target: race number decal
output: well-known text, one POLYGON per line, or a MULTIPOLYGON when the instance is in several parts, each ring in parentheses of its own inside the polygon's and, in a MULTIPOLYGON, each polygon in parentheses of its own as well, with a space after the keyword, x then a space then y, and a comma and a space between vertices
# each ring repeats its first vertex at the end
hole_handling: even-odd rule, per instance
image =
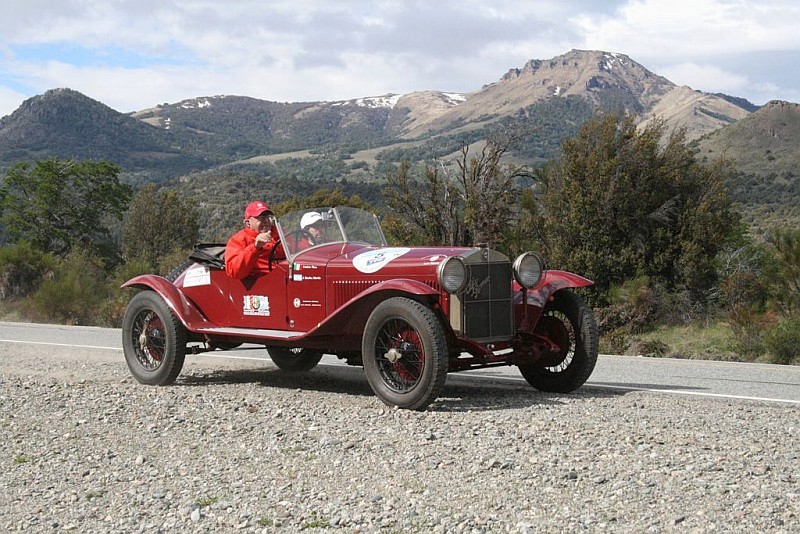
POLYGON ((389 248, 372 251, 361 254, 353 258, 353 264, 356 269, 363 273, 374 273, 378 271, 391 261, 409 252, 409 248, 399 247, 401 248, 389 248))
POLYGON ((246 316, 270 316, 270 311, 269 300, 267 296, 259 295, 244 295, 243 300, 243 314, 246 316))
POLYGON ((205 267, 202 266, 189 269, 185 273, 183 283, 183 287, 190 287, 210 285, 210 271, 205 267))

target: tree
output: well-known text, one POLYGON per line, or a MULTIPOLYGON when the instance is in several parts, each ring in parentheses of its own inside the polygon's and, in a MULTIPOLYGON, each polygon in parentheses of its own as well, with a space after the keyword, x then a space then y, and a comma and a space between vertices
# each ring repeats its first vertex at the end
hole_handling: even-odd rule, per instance
POLYGON ((453 246, 462 244, 467 241, 463 220, 463 206, 455 186, 437 166, 427 165, 424 171, 424 177, 422 182, 411 177, 411 165, 405 160, 395 171, 391 171, 386 175, 389 186, 386 191, 387 204, 393 214, 388 222, 390 233, 402 236, 405 243, 410 244, 448 245, 453 246))
POLYGON ((766 271, 773 287, 773 294, 776 301, 785 315, 799 319, 800 311, 800 229, 785 229, 775 231, 768 235, 767 240, 773 260, 766 271))
POLYGON ((198 240, 199 230, 199 215, 194 201, 180 195, 177 191, 169 189, 157 189, 154 185, 150 184, 142 188, 133 198, 130 209, 126 214, 122 234, 122 252, 126 260, 143 260, 153 267, 159 266, 164 258, 170 258, 177 251, 189 251, 198 240))
POLYGON ((537 226, 552 264, 581 273, 595 281, 594 296, 602 299, 611 286, 641 276, 663 283, 669 288, 684 287, 700 298, 716 281, 715 256, 741 227, 725 186, 733 171, 725 162, 719 161, 708 167, 699 164, 685 141, 685 133, 679 130, 666 135, 664 122, 655 121, 638 131, 631 116, 607 115, 588 120, 575 137, 563 142, 563 155, 552 165, 541 196, 542 213, 537 226))
POLYGON ((479 243, 494 247, 504 245, 505 232, 514 216, 515 184, 517 179, 531 176, 526 167, 503 163, 504 156, 517 139, 517 135, 496 133, 490 136, 477 155, 472 155, 469 143, 464 142, 454 162, 455 166, 448 167, 442 162, 426 165, 423 180, 412 179, 410 164, 403 162, 397 170, 388 173, 387 206, 407 224, 421 231, 428 244, 456 246, 471 246, 479 243))
POLYGON ((130 200, 131 187, 118 181, 119 167, 109 162, 82 161, 50 159, 33 163, 18 163, 8 171, 0 191, 1 217, 9 242, 27 241, 36 249, 63 257, 74 247, 78 245, 97 252, 107 259, 115 256, 117 248, 111 238, 110 223, 121 218, 130 200))
POLYGON ((527 251, 540 251, 544 238, 537 233, 542 230, 537 223, 541 216, 541 207, 538 198, 542 190, 546 186, 549 173, 550 161, 532 169, 530 176, 533 186, 521 190, 515 203, 515 216, 510 224, 504 231, 506 247, 506 253, 511 257, 515 257, 527 251))
POLYGON ((339 189, 332 190, 325 188, 316 191, 311 195, 303 197, 294 196, 287 200, 271 206, 274 213, 278 216, 297 210, 328 206, 347 206, 371 210, 371 206, 358 195, 352 195, 348 197, 339 189))

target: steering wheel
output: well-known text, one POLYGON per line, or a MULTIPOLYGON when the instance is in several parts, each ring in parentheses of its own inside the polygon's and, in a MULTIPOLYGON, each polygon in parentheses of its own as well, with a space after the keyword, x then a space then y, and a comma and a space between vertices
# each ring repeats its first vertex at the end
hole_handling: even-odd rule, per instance
POLYGON ((313 246, 313 236, 308 232, 302 229, 299 229, 294 231, 289 235, 294 242, 294 252, 298 252, 300 249, 299 245, 303 240, 311 246, 313 246))
MULTIPOLYGON (((269 267, 270 271, 272 270, 272 266, 273 262, 277 262, 278 260, 277 256, 277 252, 276 252, 281 244, 281 240, 279 237, 275 242, 270 252, 268 259, 269 267)), ((283 249, 282 245, 280 248, 283 249)), ((285 255, 285 250, 284 253, 285 255)))

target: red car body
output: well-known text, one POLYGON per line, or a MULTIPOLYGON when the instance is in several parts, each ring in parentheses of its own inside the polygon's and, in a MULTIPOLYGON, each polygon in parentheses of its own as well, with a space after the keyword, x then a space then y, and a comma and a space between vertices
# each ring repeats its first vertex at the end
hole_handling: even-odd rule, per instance
POLYGON ((372 389, 387 404, 421 410, 437 398, 448 372, 499 365, 517 365, 530 383, 541 390, 570 391, 582 385, 592 371, 597 357, 597 328, 589 308, 570 290, 592 284, 580 275, 554 270, 535 272, 538 258, 531 254, 513 263, 500 252, 481 247, 388 247, 375 217, 355 208, 317 208, 330 224, 327 242, 295 251, 304 236, 297 223, 303 212, 289 213, 276 222, 288 258, 272 261, 269 270, 257 271, 241 281, 227 276, 224 270, 224 245, 198 245, 186 264, 167 277, 145 274, 123 284, 144 290, 131 301, 123 326, 123 344, 131 371, 140 382, 162 385, 176 380, 189 344, 194 352, 230 348, 244 342, 263 344, 278 367, 290 371, 305 371, 315 366, 323 354, 334 354, 354 365, 364 365, 372 389), (518 263, 524 263, 527 277, 536 277, 534 287, 526 288, 519 283, 518 263), (462 286, 450 292, 441 287, 463 281, 462 286))

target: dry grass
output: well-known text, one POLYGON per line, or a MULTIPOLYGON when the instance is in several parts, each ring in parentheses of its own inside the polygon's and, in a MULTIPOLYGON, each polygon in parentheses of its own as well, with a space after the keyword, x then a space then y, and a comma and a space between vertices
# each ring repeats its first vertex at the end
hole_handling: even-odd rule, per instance
MULTIPOLYGON (((661 326, 650 332, 636 336, 641 342, 660 342, 665 344, 668 348, 664 356, 675 358, 729 361, 753 361, 752 358, 741 356, 735 352, 736 341, 734 333, 729 324, 721 322, 710 324, 694 324, 683 326, 661 326)), ((767 354, 755 361, 767 361, 767 354)))

